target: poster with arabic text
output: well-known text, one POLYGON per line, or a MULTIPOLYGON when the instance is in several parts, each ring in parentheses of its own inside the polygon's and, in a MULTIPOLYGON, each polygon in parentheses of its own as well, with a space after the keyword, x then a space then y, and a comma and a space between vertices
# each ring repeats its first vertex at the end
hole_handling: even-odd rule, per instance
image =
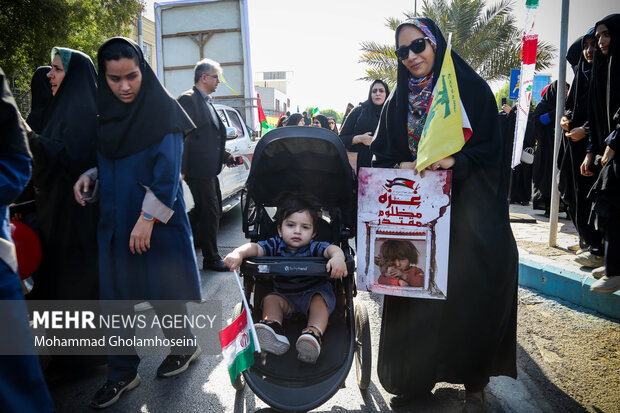
POLYGON ((382 294, 431 299, 447 299, 451 190, 451 171, 426 171, 424 178, 414 174, 413 170, 373 168, 361 168, 358 177, 357 282, 358 289, 382 294))

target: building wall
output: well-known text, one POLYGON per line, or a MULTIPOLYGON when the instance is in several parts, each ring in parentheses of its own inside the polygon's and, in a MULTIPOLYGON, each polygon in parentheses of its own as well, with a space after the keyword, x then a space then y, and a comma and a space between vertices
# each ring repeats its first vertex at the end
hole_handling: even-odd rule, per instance
MULTIPOLYGON (((157 71, 156 50, 156 34, 154 21, 142 16, 143 47, 143 52, 146 60, 151 66, 155 72, 157 71)), ((136 20, 131 32, 130 38, 139 44, 138 37, 138 21, 136 20)))
POLYGON ((291 110, 289 106, 290 102, 289 97, 279 90, 272 87, 268 87, 258 86, 256 81, 255 83, 255 90, 260 96, 262 106, 266 115, 275 115, 280 116, 281 113, 286 110, 291 110))

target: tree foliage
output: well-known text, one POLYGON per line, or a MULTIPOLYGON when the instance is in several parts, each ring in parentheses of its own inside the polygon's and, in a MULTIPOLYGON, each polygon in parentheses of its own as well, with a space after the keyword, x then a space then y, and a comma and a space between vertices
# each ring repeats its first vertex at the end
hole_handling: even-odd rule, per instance
POLYGON ((143 8, 143 0, 0 0, 0 65, 9 79, 13 80, 13 87, 18 89, 26 88, 36 67, 50 63, 51 47, 60 46, 81 50, 95 60, 98 47, 109 37, 130 34, 132 25, 143 8))
POLYGON ((340 113, 335 110, 331 109, 323 109, 325 110, 320 110, 320 114, 321 114, 327 117, 333 117, 337 123, 341 123, 343 116, 344 115, 340 113))
MULTIPOLYGON (((514 0, 501 0, 496 4, 487 7, 485 0, 424 0, 421 15, 433 19, 447 39, 448 33, 452 32, 452 48, 456 52, 487 81, 498 80, 505 80, 509 77, 510 69, 520 67, 520 49, 522 32, 516 27, 515 18, 512 12, 514 0)), ((396 81, 397 62, 393 45, 382 45, 375 42, 361 42, 362 55, 359 61, 368 65, 364 80, 383 79, 392 87, 396 81)), ((556 51, 555 47, 546 42, 538 41, 536 71, 550 67, 556 51)), ((415 17, 414 12, 406 12, 403 20, 392 17, 386 18, 386 26, 394 30, 401 22, 415 17)))

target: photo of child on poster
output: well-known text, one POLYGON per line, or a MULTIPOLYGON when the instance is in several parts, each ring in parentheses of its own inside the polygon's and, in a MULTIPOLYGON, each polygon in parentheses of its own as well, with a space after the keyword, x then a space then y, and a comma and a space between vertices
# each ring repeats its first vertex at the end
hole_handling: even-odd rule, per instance
POLYGON ((375 256, 375 264, 379 270, 378 284, 393 286, 423 288, 425 285, 425 271, 417 266, 420 253, 412 241, 408 240, 390 239, 385 240, 377 239, 375 249, 376 251, 379 243, 379 254, 375 256))
POLYGON ((361 168, 359 173, 358 212, 357 266, 358 288, 382 294, 433 299, 446 299, 450 218, 451 171, 435 171, 422 178, 409 170, 370 168, 361 168))

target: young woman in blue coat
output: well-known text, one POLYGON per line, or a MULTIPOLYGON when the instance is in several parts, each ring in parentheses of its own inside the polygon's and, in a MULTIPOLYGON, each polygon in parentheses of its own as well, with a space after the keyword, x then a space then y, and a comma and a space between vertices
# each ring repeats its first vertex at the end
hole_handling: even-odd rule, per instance
MULTIPOLYGON (((99 179, 99 200, 101 215, 98 231, 100 282, 101 300, 128 300, 132 302, 151 301, 159 317, 166 315, 186 314, 185 302, 201 299, 198 271, 188 217, 185 212, 181 182, 181 164, 183 133, 193 129, 194 125, 177 102, 159 82, 149 65, 145 61, 138 45, 126 38, 112 38, 101 46, 98 53, 99 72, 97 81, 99 89, 97 100, 99 118, 97 132, 98 166, 83 174, 73 188, 77 202, 85 206, 87 191, 99 179), (169 300, 165 306, 156 300, 169 300)), ((132 347, 120 355, 108 355, 108 381, 94 396, 90 406, 102 408, 115 403, 123 392, 137 386, 141 382, 136 370, 140 360, 132 347)), ((168 377, 183 372, 200 353, 200 346, 174 347, 158 369, 159 377, 168 377)), ((194 337, 189 328, 181 329, 163 329, 167 338, 194 337)), ((115 331, 111 334, 133 337, 133 330, 115 331)), ((131 314, 134 310, 131 306, 119 311, 131 314)))

